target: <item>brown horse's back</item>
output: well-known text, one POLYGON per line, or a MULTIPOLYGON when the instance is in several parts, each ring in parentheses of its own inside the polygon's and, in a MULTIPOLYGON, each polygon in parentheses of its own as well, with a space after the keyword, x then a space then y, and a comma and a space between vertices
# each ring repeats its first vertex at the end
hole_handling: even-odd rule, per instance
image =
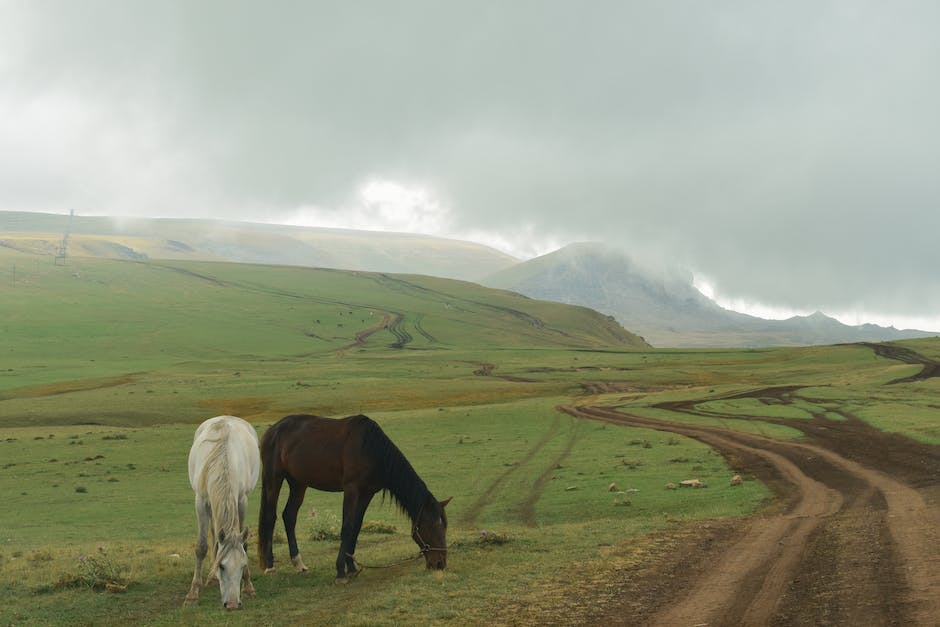
POLYGON ((360 415, 339 419, 333 419, 310 415, 297 414, 285 417, 269 429, 264 435, 261 446, 264 468, 272 470, 272 480, 276 477, 278 481, 289 478, 305 486, 324 491, 342 491, 349 482, 359 482, 374 469, 363 465, 360 453, 363 432, 372 422, 368 417, 360 415))

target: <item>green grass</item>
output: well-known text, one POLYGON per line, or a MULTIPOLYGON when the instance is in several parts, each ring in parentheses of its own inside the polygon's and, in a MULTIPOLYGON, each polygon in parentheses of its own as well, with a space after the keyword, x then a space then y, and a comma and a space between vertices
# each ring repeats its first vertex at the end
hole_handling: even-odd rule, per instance
MULTIPOLYGON (((153 424, 178 420, 193 422, 223 404, 253 416, 273 418, 294 407, 319 407, 324 414, 357 411, 360 406, 385 409, 408 408, 416 393, 399 385, 407 377, 436 390, 427 396, 449 403, 472 402, 487 387, 480 400, 503 399, 506 392, 525 398, 544 392, 493 380, 484 385, 465 376, 498 353, 537 349, 554 350, 598 346, 630 347, 638 341, 595 311, 540 302, 462 282, 420 277, 394 277, 370 273, 212 263, 128 262, 76 258, 66 267, 19 262, 16 287, 0 279, 0 331, 5 339, 0 394, 6 405, 2 423, 23 425, 56 423, 153 424), (356 345, 358 335, 371 331, 366 344, 356 345)), ((0 249, 0 264, 10 263, 14 253, 0 249)))
MULTIPOLYGON (((938 380, 887 386, 886 382, 918 371, 855 346, 745 350, 651 350, 589 310, 535 301, 461 282, 421 277, 194 262, 145 263, 75 259, 65 268, 0 248, 0 468, 0 609, 0 624, 90 624, 303 623, 308 624, 485 623, 494 609, 576 564, 588 564, 654 530, 682 522, 749 514, 766 502, 768 491, 754 480, 732 489, 727 480, 738 471, 705 445, 680 436, 578 420, 556 410, 557 405, 591 402, 648 417, 715 425, 783 438, 800 437, 797 430, 763 420, 843 419, 847 412, 884 429, 940 444, 938 380), (287 562, 286 544, 275 544, 278 574, 254 577, 258 593, 238 615, 219 611, 216 590, 208 589, 199 608, 180 608, 192 575, 195 520, 185 464, 194 427, 208 416, 226 413, 247 417, 261 431, 282 415, 300 411, 336 416, 362 412, 378 420, 439 498, 451 496, 449 540, 454 544, 445 576, 430 575, 418 561, 367 571, 349 586, 332 585, 337 542, 313 540, 315 533, 336 529, 341 495, 309 492, 301 512, 299 541, 311 574, 295 574, 287 562), (130 584, 122 595, 74 587, 82 555, 96 555, 100 545, 130 584), (730 397, 766 387, 805 386, 780 400, 730 397), (704 415, 666 411, 657 404, 694 399, 704 415), (706 490, 665 490, 664 484, 694 478, 705 482, 706 490), (15 288, 4 273, 15 259, 18 279, 15 288), (356 344, 356 336, 384 321, 389 323, 356 344)), ((363 534, 357 556, 365 564, 384 565, 416 554, 408 523, 392 505, 375 500, 366 519, 396 532, 363 534)), ((927 356, 940 354, 940 340, 904 343, 927 356)), ((250 527, 257 523, 257 492, 251 500, 250 527)))
MULTIPOLYGON (((693 441, 652 432, 581 422, 555 411, 550 401, 538 400, 491 406, 374 414, 440 499, 452 495, 450 541, 456 542, 443 580, 428 574, 417 561, 386 570, 369 570, 348 588, 332 586, 336 541, 312 541, 313 530, 340 517, 340 495, 308 491, 298 528, 301 550, 313 573, 304 577, 291 572, 284 544, 274 545, 280 571, 276 576, 254 577, 260 594, 237 619, 247 622, 278 620, 281 611, 316 623, 339 620, 353 625, 377 620, 380 610, 403 611, 400 621, 419 622, 460 618, 554 572, 559 561, 589 559, 601 545, 611 545, 677 520, 747 514, 767 493, 756 481, 736 489, 728 486, 729 468, 706 447, 693 441), (695 476, 710 485, 706 490, 668 491, 664 484, 695 476), (464 514, 494 482, 498 484, 475 521, 465 521, 464 514), (536 490, 541 490, 535 511, 537 527, 526 521, 520 504, 536 490), (509 540, 500 546, 484 543, 483 530, 509 540), (534 483, 546 471, 552 475, 541 489, 534 483), (622 493, 607 490, 616 481, 622 493), (564 454, 572 438, 578 444, 564 454)), ((179 609, 190 579, 195 521, 186 473, 186 457, 193 430, 189 425, 167 425, 156 428, 53 427, 8 429, 2 445, 8 466, 1 483, 9 505, 0 512, 2 601, 9 620, 94 622, 104 612, 115 622, 231 621, 214 606, 218 593, 209 588, 199 609, 179 609), (91 555, 102 545, 125 572, 131 586, 125 594, 96 593, 85 589, 56 589, 78 573, 80 555, 91 555), (42 525, 23 525, 22 512, 28 510, 42 525), (32 555, 52 556, 38 562, 32 555)), ((364 534, 357 555, 364 563, 382 565, 416 554, 407 522, 390 504, 376 500, 366 518, 396 527, 395 534, 364 534)), ((250 520, 255 525, 258 495, 254 495, 250 520)))

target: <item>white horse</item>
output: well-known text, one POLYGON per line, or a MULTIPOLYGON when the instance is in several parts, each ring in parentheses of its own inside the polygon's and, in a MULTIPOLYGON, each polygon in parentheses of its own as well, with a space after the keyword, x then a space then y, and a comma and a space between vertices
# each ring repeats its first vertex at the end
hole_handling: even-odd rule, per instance
POLYGON ((254 595, 255 591, 250 579, 246 549, 248 533, 245 523, 248 495, 254 488, 259 477, 260 459, 257 434, 252 426, 242 419, 231 416, 219 416, 204 421, 196 431, 189 456, 189 479, 195 494, 195 507, 198 523, 195 570, 190 590, 183 604, 192 606, 198 602, 202 579, 202 566, 208 550, 207 531, 215 538, 210 576, 218 576, 223 607, 227 609, 239 609, 241 605, 241 581, 246 595, 254 595))

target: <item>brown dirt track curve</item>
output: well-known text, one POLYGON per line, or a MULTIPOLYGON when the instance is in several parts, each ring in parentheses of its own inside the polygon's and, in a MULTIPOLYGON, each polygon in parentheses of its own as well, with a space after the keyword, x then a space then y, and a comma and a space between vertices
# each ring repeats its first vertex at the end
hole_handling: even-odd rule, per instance
MULTIPOLYGON (((520 625, 648 625, 675 627, 830 625, 865 626, 940 626, 940 447, 876 429, 833 400, 810 398, 798 384, 748 390, 724 397, 663 403, 654 406, 677 414, 731 421, 751 420, 783 425, 802 432, 802 439, 782 440, 716 426, 669 421, 634 415, 613 408, 582 405, 557 408, 575 417, 678 434, 698 440, 720 452, 741 474, 764 482, 776 496, 767 508, 747 519, 717 519, 678 524, 617 546, 600 548, 600 560, 569 567, 555 578, 535 585, 523 596, 503 605, 489 617, 488 623, 520 625), (804 401, 821 408, 808 419, 720 413, 706 401, 751 398, 770 406, 804 401)), ((940 363, 897 345, 865 344, 880 356, 923 367, 917 374, 888 382, 888 386, 940 377, 940 363)), ((611 390, 584 384, 587 395, 611 390)))
MULTIPOLYGON (((690 533, 668 536, 669 553, 656 552, 649 561, 629 569, 629 574, 613 573, 599 604, 569 598, 562 622, 643 625, 940 625, 940 508, 938 504, 940 449, 880 431, 850 417, 843 421, 803 421, 806 439, 789 442, 717 427, 677 423, 635 416, 600 407, 563 407, 562 411, 583 418, 670 432, 692 437, 721 451, 733 464, 766 482, 779 497, 776 505, 745 521, 716 521, 690 533)), ((799 421, 791 420, 788 425, 799 427, 799 421)))

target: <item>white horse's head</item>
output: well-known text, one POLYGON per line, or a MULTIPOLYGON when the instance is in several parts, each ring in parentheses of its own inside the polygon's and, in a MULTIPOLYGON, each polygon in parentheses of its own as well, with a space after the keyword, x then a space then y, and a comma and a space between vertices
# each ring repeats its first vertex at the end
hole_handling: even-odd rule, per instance
POLYGON ((222 605, 227 610, 241 609, 241 584, 244 572, 248 565, 248 558, 245 548, 247 540, 247 531, 243 534, 234 533, 227 535, 223 532, 219 533, 216 548, 216 558, 214 563, 215 573, 219 581, 222 605))

